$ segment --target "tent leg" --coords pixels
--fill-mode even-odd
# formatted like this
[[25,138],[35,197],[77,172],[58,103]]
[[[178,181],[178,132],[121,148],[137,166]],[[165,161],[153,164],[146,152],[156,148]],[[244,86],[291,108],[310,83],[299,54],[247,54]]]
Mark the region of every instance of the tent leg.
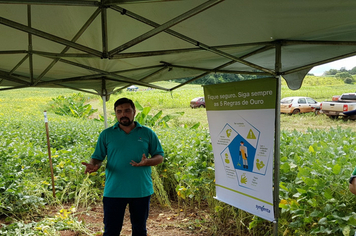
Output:
[[274,205],[274,214],[275,221],[274,219],[273,235],[278,236],[278,227],[279,213],[280,215],[279,208],[279,195],[280,173],[280,111],[281,89],[281,80],[280,71],[282,66],[281,53],[282,55],[281,48],[281,44],[277,44],[276,49],[275,68],[277,84],[276,90],[277,92],[276,96],[275,119],[275,135],[274,158],[274,173],[273,171],[274,179],[273,197]]
[[275,219],[273,228],[274,236],[278,236],[278,230],[279,208],[279,181],[280,175],[279,177],[280,159],[280,110],[281,88],[281,76],[276,76],[277,82],[277,94],[275,114],[275,137],[274,158],[274,185],[273,192]]
[[106,96],[102,96],[103,104],[103,110],[104,118],[105,128],[107,128],[108,127],[107,120],[106,104]]

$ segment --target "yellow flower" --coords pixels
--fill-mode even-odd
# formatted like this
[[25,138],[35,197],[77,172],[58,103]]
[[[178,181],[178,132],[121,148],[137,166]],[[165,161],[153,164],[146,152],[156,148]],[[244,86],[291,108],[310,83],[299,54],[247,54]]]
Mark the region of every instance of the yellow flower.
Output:
[[61,168],[63,168],[65,164],[65,162],[63,161],[61,161],[58,166]]
[[284,205],[288,204],[288,201],[284,199],[283,198],[280,202],[280,204],[284,204]]
[[70,211],[69,213],[66,209],[62,209],[58,212],[60,212],[59,215],[60,218],[62,219],[66,219],[70,213]]

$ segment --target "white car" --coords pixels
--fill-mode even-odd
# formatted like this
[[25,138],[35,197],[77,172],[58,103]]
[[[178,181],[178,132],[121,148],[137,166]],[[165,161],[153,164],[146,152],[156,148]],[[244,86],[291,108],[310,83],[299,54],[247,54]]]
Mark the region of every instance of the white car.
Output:
[[313,112],[317,113],[320,109],[320,103],[309,97],[286,97],[281,100],[280,105],[280,111],[281,113],[292,114],[305,113],[309,112]]

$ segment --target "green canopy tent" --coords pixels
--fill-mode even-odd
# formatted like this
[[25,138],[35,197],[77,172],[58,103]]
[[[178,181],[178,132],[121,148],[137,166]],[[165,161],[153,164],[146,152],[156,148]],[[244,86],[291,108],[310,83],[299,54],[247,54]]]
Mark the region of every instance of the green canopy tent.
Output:
[[[307,72],[315,66],[336,60],[356,55],[356,2],[352,0],[337,1],[333,0],[314,1],[306,0],[295,1],[277,0],[272,1],[258,0],[67,0],[0,0],[0,90],[34,87],[68,88],[100,95],[106,101],[113,92],[135,85],[144,86],[171,91],[185,84],[169,88],[159,87],[153,82],[183,78],[191,78],[188,83],[210,73],[230,73],[264,75],[284,78],[291,89],[299,89]],[[277,127],[276,137],[280,138]],[[276,142],[275,151],[280,143]]]
[[103,0],[99,1],[83,0],[54,0],[50,1],[36,0],[0,0],[0,86],[4,89],[11,89],[27,87],[63,87],[91,92],[103,96],[132,85],[148,86],[169,91],[176,88],[162,88],[152,83],[158,81],[189,77],[193,80],[206,74],[215,72],[283,76],[291,89],[299,89],[305,75],[312,67],[356,54],[356,24],[354,11],[356,2],[351,0],[337,1],[330,0],[318,1],[292,1],[276,0],[271,2],[240,0],[169,0]]

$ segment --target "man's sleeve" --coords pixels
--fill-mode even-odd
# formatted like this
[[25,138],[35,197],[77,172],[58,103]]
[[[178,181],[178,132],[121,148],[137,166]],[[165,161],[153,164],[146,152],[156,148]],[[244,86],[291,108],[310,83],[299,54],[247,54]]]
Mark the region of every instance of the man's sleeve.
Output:
[[104,132],[102,132],[99,136],[94,153],[93,154],[91,157],[91,158],[96,159],[102,161],[104,160],[107,154],[106,138],[105,138],[106,136]]
[[352,175],[356,175],[356,168],[355,168],[352,174]]
[[161,144],[158,138],[158,137],[155,132],[151,131],[151,142],[149,147],[149,152],[151,156],[157,155],[161,155],[164,156],[164,152],[162,148]]

